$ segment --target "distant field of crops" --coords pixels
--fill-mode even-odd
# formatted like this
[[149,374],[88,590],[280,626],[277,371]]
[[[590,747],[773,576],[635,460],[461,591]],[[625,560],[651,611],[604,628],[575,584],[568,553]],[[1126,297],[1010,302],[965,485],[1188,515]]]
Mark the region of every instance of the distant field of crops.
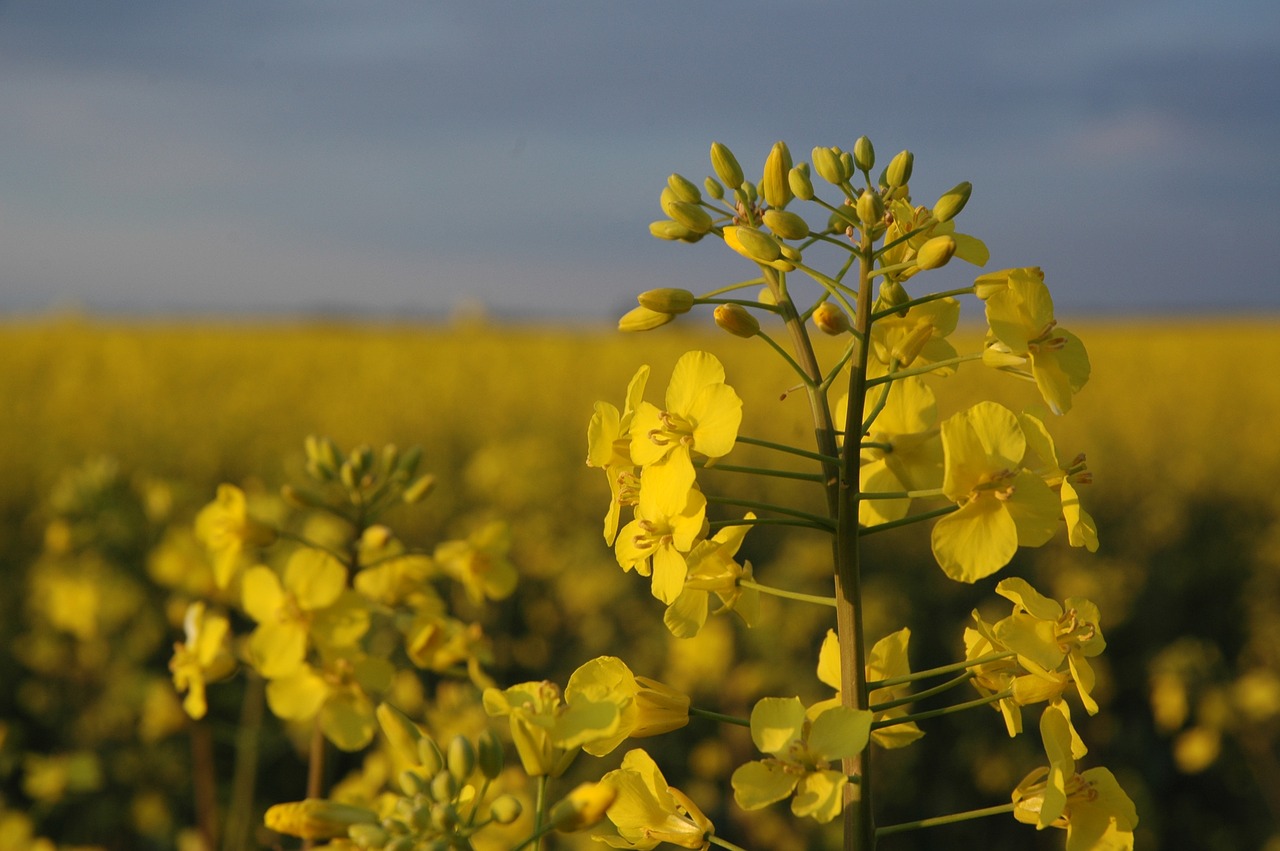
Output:
[[[431,540],[460,535],[493,516],[509,522],[521,586],[514,598],[487,616],[486,630],[495,635],[494,677],[564,676],[592,654],[616,653],[693,692],[746,701],[765,687],[802,689],[787,653],[816,645],[827,625],[787,620],[784,606],[769,609],[784,626],[761,636],[728,623],[685,645],[665,634],[656,602],[619,570],[598,531],[609,493],[600,472],[584,466],[586,426],[596,399],[619,403],[637,364],[650,363],[660,388],[679,354],[698,347],[716,352],[745,404],[743,434],[804,443],[806,406],[780,361],[755,342],[679,326],[633,337],[605,328],[461,324],[128,322],[66,317],[0,323],[0,640],[0,683],[0,737],[0,815],[30,800],[41,830],[67,844],[171,849],[173,830],[191,819],[179,771],[170,785],[146,784],[146,761],[189,758],[158,735],[142,756],[127,746],[140,715],[89,722],[66,700],[111,701],[85,684],[41,685],[41,645],[29,606],[53,518],[95,474],[160,499],[167,522],[186,525],[222,481],[267,494],[302,469],[304,437],[327,434],[341,447],[419,444],[439,486],[420,513],[404,515],[405,536]],[[1013,566],[1059,598],[1076,594],[1104,599],[1108,649],[1098,693],[1108,709],[1086,736],[1140,806],[1139,848],[1252,848],[1280,842],[1280,381],[1280,318],[1228,320],[1153,319],[1070,322],[1089,350],[1094,372],[1069,417],[1049,423],[1062,454],[1085,452],[1095,480],[1082,497],[1098,521],[1102,546],[1092,558],[1059,542],[1020,555]],[[945,747],[962,728],[943,728],[886,777],[885,813],[924,798],[946,813],[973,793],[1005,797],[1023,767],[995,724],[992,733]],[[894,532],[875,542],[867,592],[872,625],[961,626],[990,591],[944,585],[917,538]],[[933,386],[946,413],[981,393],[1016,408],[1038,402],[1034,386],[972,364]],[[776,570],[821,589],[822,548],[794,534],[751,542],[757,575]],[[694,755],[686,784],[712,810],[723,807],[722,753],[701,747],[692,729],[674,745]],[[102,753],[97,783],[39,761],[54,753]],[[957,651],[941,637],[912,646],[920,667],[945,664]],[[162,660],[177,633],[171,611],[141,641]],[[90,813],[102,830],[129,830],[135,844],[113,844],[76,826],[71,813]],[[1004,834],[986,824],[948,834],[955,847]],[[1011,824],[1009,846],[1060,847],[1060,837],[1033,837]],[[818,839],[777,834],[760,848],[818,847]],[[926,836],[883,845],[887,849],[931,847]],[[979,332],[959,332],[958,349],[979,345]],[[968,776],[970,789],[943,786],[941,777]],[[30,775],[42,770],[53,787],[30,787]],[[291,789],[263,793],[276,801],[300,797]],[[131,543],[142,562],[155,540]]]

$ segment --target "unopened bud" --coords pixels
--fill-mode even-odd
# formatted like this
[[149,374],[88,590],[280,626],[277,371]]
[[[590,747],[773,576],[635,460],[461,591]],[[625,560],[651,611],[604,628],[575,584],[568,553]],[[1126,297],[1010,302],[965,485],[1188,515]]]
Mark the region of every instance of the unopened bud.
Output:
[[379,825],[373,824],[360,824],[349,827],[348,836],[358,849],[381,849],[391,837],[386,830]]
[[858,227],[860,223],[855,207],[846,203],[835,208],[829,218],[829,226],[831,230],[843,233],[850,227]]
[[458,734],[450,741],[447,753],[446,764],[448,771],[460,782],[465,781],[475,768],[476,760],[475,748],[466,736]]
[[495,799],[490,806],[490,815],[495,822],[501,825],[511,824],[519,817],[522,811],[522,806],[519,800],[510,794],[504,794]]
[[419,762],[426,774],[433,776],[441,771],[444,766],[444,758],[438,746],[431,737],[424,734],[417,744]]
[[622,316],[618,323],[619,330],[625,332],[635,332],[651,330],[671,322],[674,318],[673,314],[658,312],[642,306],[638,306]]
[[441,770],[434,775],[429,784],[429,794],[432,800],[438,802],[450,801],[455,798],[461,786],[455,775],[446,770]]
[[415,504],[421,501],[434,489],[436,482],[435,475],[425,474],[406,487],[401,496],[403,502],[407,504]]
[[740,188],[744,180],[744,175],[740,165],[728,147],[718,142],[714,142],[711,147],[710,156],[714,171],[727,187],[734,189]]
[[686,313],[692,308],[694,301],[694,294],[687,290],[675,288],[658,288],[641,293],[637,298],[640,305],[656,312],[676,315]]
[[721,183],[714,178],[708,176],[704,181],[704,187],[708,195],[717,200],[724,199],[725,191]]
[[745,308],[736,304],[723,304],[716,307],[713,314],[715,323],[724,330],[738,337],[750,338],[759,333],[760,328],[758,320]]
[[834,185],[841,185],[846,179],[840,159],[840,152],[838,148],[828,147],[814,147],[811,156],[814,169],[822,179]]
[[676,241],[695,242],[702,238],[702,234],[696,232],[680,222],[672,220],[659,220],[651,223],[649,229],[652,236],[669,241]]
[[803,239],[809,236],[809,226],[800,215],[789,211],[774,209],[768,209],[763,215],[764,224],[776,235],[781,238],[794,240]]
[[972,188],[971,183],[966,181],[958,184],[940,197],[932,210],[933,217],[940,222],[949,221],[961,212],[969,200]]
[[949,261],[956,251],[956,241],[951,235],[941,235],[930,239],[924,243],[918,251],[916,257],[917,266],[922,270],[935,269],[945,265]]
[[829,301],[825,301],[814,310],[812,317],[816,327],[825,334],[836,336],[848,332],[851,326],[848,316],[839,306]]
[[725,228],[723,234],[726,244],[742,255],[759,263],[771,263],[781,257],[781,247],[775,238],[754,228],[743,226],[730,226]]
[[281,487],[281,495],[285,502],[296,508],[321,508],[327,505],[326,501],[317,495],[305,490],[298,489],[292,485],[287,484]]
[[408,762],[415,764],[421,764],[420,751],[421,740],[425,738],[425,734],[408,716],[388,703],[382,702],[375,708],[375,716],[392,750]]
[[863,191],[856,203],[856,212],[863,226],[871,229],[883,221],[885,210],[884,202],[879,193],[869,189]]
[[701,193],[696,185],[678,173],[674,173],[668,177],[668,186],[680,201],[695,204],[701,202]]
[[504,764],[504,751],[500,738],[490,729],[486,729],[479,737],[477,743],[477,761],[483,775],[490,780],[496,779],[502,771]]
[[405,796],[410,797],[427,792],[429,787],[427,781],[421,774],[414,770],[406,770],[400,772],[397,778],[399,787]]
[[[908,302],[910,297],[900,280],[893,278],[886,278],[880,285],[877,310],[888,309]],[[906,317],[907,311],[902,309],[898,315]]]
[[913,154],[909,151],[904,150],[895,156],[888,165],[885,172],[885,182],[888,187],[899,187],[907,184],[911,176],[913,164]]
[[415,444],[402,454],[397,469],[403,472],[408,476],[413,476],[416,472],[423,455],[423,448],[419,445]]
[[791,190],[795,197],[807,201],[812,200],[814,196],[813,186],[809,173],[808,163],[802,163],[791,169],[788,179]]
[[398,467],[400,454],[398,448],[393,444],[387,444],[383,448],[380,454],[380,470],[383,476],[390,476]]
[[874,166],[875,160],[874,149],[870,140],[864,135],[855,142],[853,150],[853,160],[855,165],[858,170],[868,174]]
[[712,228],[712,219],[708,212],[697,204],[677,201],[668,205],[665,210],[672,219],[688,228],[692,232],[699,235],[707,233]]
[[772,148],[766,160],[760,188],[766,202],[771,208],[784,208],[793,198],[788,179],[793,163],[789,150],[784,142],[778,141]]
[[322,799],[310,798],[305,800],[274,805],[268,809],[264,817],[265,826],[276,832],[305,839],[322,839],[346,837],[351,826],[358,824],[374,824],[378,821],[376,813],[365,808]]
[[611,783],[603,782],[592,783],[588,782],[580,785],[552,807],[549,814],[549,820],[558,831],[569,832],[587,829],[600,822],[617,797],[617,789]]

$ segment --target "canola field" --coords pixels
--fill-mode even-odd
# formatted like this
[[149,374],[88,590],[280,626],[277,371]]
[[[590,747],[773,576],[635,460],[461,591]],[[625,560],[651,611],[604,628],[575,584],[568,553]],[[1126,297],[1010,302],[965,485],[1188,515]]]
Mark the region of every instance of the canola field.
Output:
[[[602,475],[584,464],[587,424],[597,399],[619,403],[638,364],[649,363],[661,383],[685,350],[714,351],[744,403],[743,434],[803,444],[807,412],[782,364],[755,341],[681,327],[628,336],[608,328],[459,324],[129,322],[63,317],[0,324],[0,741],[0,849],[209,847],[207,808],[252,814],[243,824],[227,824],[219,847],[287,847],[260,826],[266,806],[303,797],[307,740],[270,718],[249,724],[245,685],[209,688],[210,723],[194,728],[181,714],[167,667],[201,555],[192,551],[190,526],[222,482],[234,484],[262,507],[303,473],[306,436],[325,435],[341,448],[419,445],[436,486],[421,505],[394,509],[396,534],[427,547],[505,523],[517,585],[511,598],[473,611],[489,640],[487,675],[502,685],[546,677],[561,682],[584,660],[606,653],[726,710],[768,692],[824,697],[789,658],[818,647],[828,625],[777,600],[764,601],[767,628],[747,630],[736,619],[714,618],[696,639],[674,639],[662,625],[662,606],[620,569],[599,531],[610,492]],[[1020,553],[1005,574],[1024,575],[1056,600],[1075,595],[1101,600],[1108,646],[1094,694],[1108,711],[1076,720],[1099,763],[1109,765],[1141,811],[1138,848],[1280,848],[1280,376],[1280,318],[1198,321],[1182,318],[1071,322],[1088,347],[1094,370],[1069,417],[1049,425],[1064,456],[1086,451],[1093,481],[1081,498],[1096,519],[1102,546],[1089,558],[1060,541]],[[1004,803],[1040,742],[1008,739],[998,722],[982,733],[941,718],[901,760],[885,767],[877,809],[886,817]],[[913,670],[956,659],[960,632],[991,592],[943,581],[918,535],[900,529],[874,540],[865,590],[871,635],[911,624]],[[741,818],[726,796],[727,774],[752,743],[690,724],[665,745],[685,767],[672,781],[725,823]],[[812,594],[828,594],[829,552],[812,535],[780,533],[750,537],[744,551],[758,577],[783,574]],[[1061,847],[1061,835],[1036,834],[1006,818],[886,839],[880,847]],[[935,387],[942,407],[977,388],[1014,409],[1037,402],[1035,387],[971,364]],[[755,849],[827,848],[836,835],[765,809],[747,825]],[[435,724],[474,734],[486,721],[466,683],[446,683]],[[372,761],[340,756],[328,763],[327,785],[385,781]],[[248,728],[256,729],[254,783],[231,778]],[[759,499],[759,480],[725,480],[728,495]],[[776,480],[794,504],[810,498],[804,483]],[[982,342],[975,331],[955,335],[961,352]],[[415,685],[398,684],[409,705]]]

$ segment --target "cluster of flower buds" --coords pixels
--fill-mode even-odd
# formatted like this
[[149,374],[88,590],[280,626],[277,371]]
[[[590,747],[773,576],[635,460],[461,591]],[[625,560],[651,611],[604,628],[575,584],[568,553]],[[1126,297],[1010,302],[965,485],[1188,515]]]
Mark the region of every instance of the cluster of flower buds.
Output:
[[[315,482],[342,491],[342,501],[364,507],[375,506],[384,507],[395,502],[414,504],[425,498],[435,484],[434,476],[416,474],[422,458],[422,448],[416,445],[403,452],[390,443],[379,452],[367,445],[361,445],[344,454],[330,438],[311,435],[305,439],[306,473]],[[332,507],[332,501],[327,495],[287,485],[282,492],[286,500],[300,507]]]

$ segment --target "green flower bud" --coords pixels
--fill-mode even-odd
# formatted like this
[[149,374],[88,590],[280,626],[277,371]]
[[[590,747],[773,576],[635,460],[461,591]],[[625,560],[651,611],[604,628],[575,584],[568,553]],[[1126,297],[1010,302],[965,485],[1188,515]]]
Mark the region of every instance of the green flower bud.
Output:
[[384,851],[414,851],[416,843],[412,837],[406,836],[401,836],[391,841],[385,846]]
[[674,314],[662,313],[640,306],[631,310],[620,319],[618,325],[619,330],[625,332],[635,332],[651,330],[671,322],[674,318]]
[[[910,297],[899,279],[893,278],[886,278],[881,284],[879,291],[877,310],[888,309],[908,302]],[[907,310],[901,310],[898,315],[905,317],[907,314]]]
[[510,794],[504,794],[495,799],[490,806],[490,816],[497,824],[504,825],[513,823],[520,815],[522,811],[522,806],[519,800]]
[[353,491],[357,489],[358,483],[358,477],[355,466],[350,459],[343,462],[339,470],[339,478],[343,485],[349,490]]
[[704,187],[708,195],[717,200],[724,199],[725,191],[721,183],[711,177],[707,177],[704,181]]
[[419,445],[415,444],[408,449],[401,457],[397,469],[403,472],[408,476],[412,477],[416,472],[419,464],[423,455],[423,448]]
[[668,186],[681,202],[696,204],[701,201],[701,193],[696,185],[678,173],[674,173],[668,177]]
[[809,228],[806,221],[799,215],[789,211],[774,209],[768,209],[763,215],[764,224],[777,236],[786,239],[799,240],[809,236]]
[[420,752],[421,742],[426,737],[422,730],[405,714],[390,704],[383,702],[376,707],[375,716],[390,746],[403,758],[410,763],[421,764]]
[[858,170],[868,174],[874,166],[875,160],[875,154],[871,141],[865,135],[860,137],[855,143],[853,150],[853,160],[855,165]]
[[617,788],[608,782],[582,783],[550,808],[549,820],[559,831],[569,832],[587,829],[600,822],[617,797]]
[[696,204],[677,201],[667,206],[666,212],[677,222],[683,225],[695,234],[701,235],[706,233],[712,228],[712,219],[705,209]]
[[842,151],[840,155],[840,160],[842,172],[846,175],[846,181],[855,173],[855,162],[852,153],[848,151]]
[[447,753],[446,764],[448,771],[460,782],[465,781],[475,768],[476,760],[475,748],[466,736],[458,734],[450,741]]
[[702,234],[695,232],[685,225],[673,220],[660,220],[650,223],[649,228],[651,235],[657,238],[672,241],[696,242],[702,238]]
[[352,451],[350,458],[358,475],[362,478],[372,470],[375,456],[372,447],[362,444]]
[[802,200],[808,201],[813,199],[814,192],[809,173],[808,164],[803,163],[792,168],[788,177],[789,186],[794,196]]
[[948,234],[931,238],[917,251],[916,260],[919,269],[924,270],[935,269],[945,265],[949,261],[956,251],[956,243],[953,237]]
[[750,259],[760,263],[771,263],[779,259],[781,255],[781,247],[775,238],[752,227],[740,226],[735,227],[731,226],[724,228],[724,237],[727,244],[732,248]]
[[359,824],[351,826],[348,830],[348,835],[352,842],[360,849],[380,849],[386,844],[390,837],[386,830],[379,825],[371,824]]
[[486,778],[491,780],[495,779],[501,774],[505,760],[503,746],[498,736],[490,729],[486,729],[479,737],[477,743],[477,759],[481,772]]
[[428,784],[425,778],[415,770],[403,770],[397,777],[398,785],[405,796],[410,797],[428,792]]
[[758,320],[745,308],[740,305],[732,304],[722,304],[717,306],[713,314],[715,322],[720,328],[738,337],[750,338],[759,333],[760,328]]
[[855,205],[858,218],[865,227],[872,228],[879,224],[883,221],[885,210],[884,202],[879,193],[869,189],[862,192]]
[[829,301],[825,301],[814,310],[812,316],[815,326],[826,335],[836,336],[847,332],[852,328],[847,314],[839,306]]
[[387,444],[383,448],[380,454],[380,470],[384,476],[389,476],[398,468],[399,460],[399,449],[393,444]]
[[949,221],[961,212],[969,200],[972,188],[971,183],[966,181],[958,184],[950,190],[942,195],[932,210],[933,217],[940,222]]
[[430,806],[428,824],[437,831],[446,834],[451,833],[459,821],[457,809],[450,803],[438,803]]
[[774,208],[784,208],[794,197],[790,189],[788,177],[793,164],[789,150],[784,142],[778,141],[772,148],[766,160],[760,187],[767,204]]
[[861,224],[855,207],[847,203],[835,208],[829,218],[829,229],[842,233],[851,227],[857,227]]
[[718,142],[714,142],[711,147],[710,154],[713,169],[726,186],[736,189],[744,182],[744,175],[740,165],[728,147]]
[[451,801],[455,798],[461,786],[457,778],[448,770],[441,770],[432,777],[429,786],[429,794],[432,800],[439,802]]
[[827,182],[838,186],[846,179],[839,156],[840,152],[838,148],[828,147],[814,147],[811,156],[814,170]]
[[424,474],[406,487],[401,496],[403,502],[407,504],[415,504],[421,501],[435,488],[436,478],[433,474]]
[[417,743],[419,762],[427,776],[433,776],[441,771],[444,765],[444,757],[434,740],[425,734]]
[[885,181],[887,186],[894,187],[904,186],[908,183],[912,172],[913,156],[911,152],[904,150],[895,156],[891,161],[885,171]]
[[637,298],[640,305],[656,312],[676,315],[686,313],[692,308],[694,301],[694,294],[687,290],[675,288],[658,288],[641,293]]

